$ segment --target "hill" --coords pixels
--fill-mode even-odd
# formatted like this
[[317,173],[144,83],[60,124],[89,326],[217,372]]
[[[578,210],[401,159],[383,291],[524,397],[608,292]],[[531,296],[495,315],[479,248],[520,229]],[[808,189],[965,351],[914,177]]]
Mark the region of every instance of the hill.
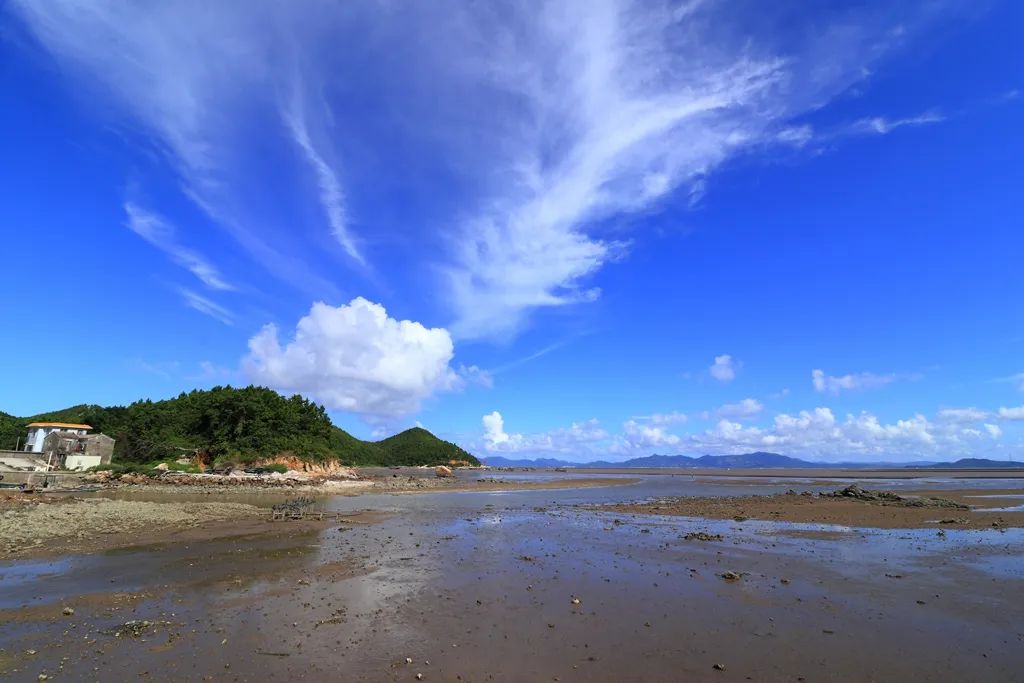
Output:
[[335,426],[321,406],[300,396],[285,397],[267,388],[251,386],[237,389],[229,386],[183,393],[174,398],[158,401],[143,400],[124,406],[79,405],[60,410],[22,418],[0,413],[0,448],[14,448],[18,438],[24,438],[27,424],[36,421],[82,422],[115,438],[115,460],[130,462],[148,462],[197,453],[206,461],[250,462],[279,455],[293,455],[307,461],[340,460],[343,464],[384,466],[444,464],[454,459],[479,465],[474,457],[454,444],[441,440],[423,428],[414,428],[379,442],[363,441]]
[[473,464],[479,464],[475,458],[456,444],[442,440],[423,428],[415,427],[375,443],[376,447],[383,452],[392,463],[408,465],[426,465],[437,464],[437,455],[441,456],[443,462],[456,461],[463,461]]
[[937,463],[926,466],[934,469],[947,468],[970,469],[993,468],[1007,469],[1024,467],[1024,463],[1013,461],[1002,461],[980,458],[964,458],[953,462],[947,463]]

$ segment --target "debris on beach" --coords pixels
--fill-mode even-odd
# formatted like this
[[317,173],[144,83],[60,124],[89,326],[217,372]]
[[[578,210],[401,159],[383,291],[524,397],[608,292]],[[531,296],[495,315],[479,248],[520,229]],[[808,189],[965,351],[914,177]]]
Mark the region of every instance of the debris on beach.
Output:
[[703,531],[699,532],[689,532],[683,536],[684,540],[690,540],[705,541],[709,542],[714,541],[722,541],[723,539],[722,534],[712,534]]

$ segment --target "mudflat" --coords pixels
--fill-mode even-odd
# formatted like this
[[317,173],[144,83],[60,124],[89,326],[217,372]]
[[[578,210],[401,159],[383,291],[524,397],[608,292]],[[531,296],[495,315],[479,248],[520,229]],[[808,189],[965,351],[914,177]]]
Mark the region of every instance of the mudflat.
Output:
[[[323,505],[343,518],[330,524],[262,521],[267,531],[228,536],[196,537],[96,552],[0,562],[0,676],[7,680],[130,681],[418,681],[806,681],[839,680],[1019,681],[1024,656],[1024,592],[1024,528],[880,528],[767,520],[674,516],[602,508],[646,499],[785,494],[787,483],[732,484],[653,476],[628,485],[487,491],[432,491],[414,495],[375,494],[331,497]],[[1024,491],[995,480],[963,492],[964,499],[979,503],[973,496],[1018,496]],[[953,497],[952,486],[938,486],[936,497]]]
[[609,511],[743,521],[748,519],[877,528],[1000,528],[1024,526],[1024,500],[1019,489],[987,489],[982,498],[976,489],[902,490],[899,495],[850,487],[865,493],[861,496],[840,494],[844,489],[820,494],[790,492],[781,494],[744,496],[687,496],[605,505],[601,508]]

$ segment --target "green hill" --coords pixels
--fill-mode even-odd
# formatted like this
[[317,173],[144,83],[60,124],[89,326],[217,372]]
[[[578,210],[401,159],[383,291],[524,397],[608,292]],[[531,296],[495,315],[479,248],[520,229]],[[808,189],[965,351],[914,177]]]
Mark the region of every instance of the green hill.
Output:
[[411,465],[426,465],[437,464],[437,455],[442,456],[443,462],[456,461],[465,461],[477,465],[476,459],[460,447],[453,443],[441,440],[426,429],[415,427],[378,442],[374,444],[387,455],[389,460],[395,463]]
[[115,438],[115,460],[125,462],[149,462],[198,452],[207,462],[220,461],[248,462],[288,454],[310,461],[339,460],[345,464],[390,466],[441,464],[453,459],[478,464],[476,459],[454,444],[441,440],[425,429],[415,428],[379,442],[363,441],[334,426],[322,407],[300,396],[284,397],[268,388],[249,386],[244,388],[220,387],[183,393],[174,398],[158,401],[142,400],[127,406],[103,407],[95,405],[81,405],[23,418],[0,413],[0,448],[14,448],[17,439],[26,437],[26,424],[36,421],[82,422]]

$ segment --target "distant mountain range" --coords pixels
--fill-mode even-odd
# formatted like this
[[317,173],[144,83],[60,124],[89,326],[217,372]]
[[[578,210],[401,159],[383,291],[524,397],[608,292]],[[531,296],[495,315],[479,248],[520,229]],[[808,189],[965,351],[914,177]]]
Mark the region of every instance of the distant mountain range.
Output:
[[654,455],[615,462],[604,461],[574,462],[551,458],[525,459],[511,459],[499,456],[485,457],[484,463],[493,467],[589,468],[716,468],[755,469],[801,468],[889,468],[912,467],[943,468],[1009,468],[1024,467],[1024,463],[983,459],[963,459],[950,463],[927,461],[903,462],[884,462],[854,463],[850,462],[830,463],[814,462],[768,452],[754,452],[745,454],[716,456],[708,455],[694,457],[679,455]]

